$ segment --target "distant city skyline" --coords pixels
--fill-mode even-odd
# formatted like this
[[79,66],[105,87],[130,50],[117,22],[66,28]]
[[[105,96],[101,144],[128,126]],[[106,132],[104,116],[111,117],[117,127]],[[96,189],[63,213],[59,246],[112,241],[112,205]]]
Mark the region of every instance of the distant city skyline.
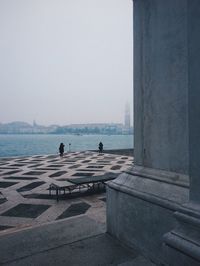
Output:
[[10,123],[0,123],[0,134],[75,134],[75,135],[79,134],[83,134],[87,135],[91,134],[116,135],[122,135],[133,134],[133,127],[128,127],[125,125],[121,123],[99,123],[77,124],[71,124],[62,126],[60,125],[51,125],[47,126],[39,124],[37,124],[34,120],[33,124],[31,124],[21,121],[22,122],[16,121],[14,121]]
[[123,120],[124,121],[117,122],[113,121],[109,122],[89,122],[83,123],[85,122],[80,123],[76,123],[62,124],[56,123],[50,124],[46,124],[38,123],[35,119],[32,121],[15,120],[11,121],[4,122],[0,121],[0,124],[4,124],[19,123],[26,123],[34,127],[35,126],[40,126],[38,125],[46,126],[50,126],[54,125],[61,126],[82,125],[103,124],[119,124],[123,125],[127,128],[133,126],[131,119],[130,110],[130,105],[129,107],[129,111],[127,114],[127,103],[126,105]]
[[104,0],[100,1],[94,0],[70,0],[66,1],[62,0],[0,0],[0,117],[0,122],[5,123],[16,121],[21,121],[32,123],[34,119],[38,124],[47,125],[56,124],[63,125],[75,123],[120,123],[124,121],[124,106],[128,100],[130,104],[130,110],[133,110],[133,35],[132,0]]

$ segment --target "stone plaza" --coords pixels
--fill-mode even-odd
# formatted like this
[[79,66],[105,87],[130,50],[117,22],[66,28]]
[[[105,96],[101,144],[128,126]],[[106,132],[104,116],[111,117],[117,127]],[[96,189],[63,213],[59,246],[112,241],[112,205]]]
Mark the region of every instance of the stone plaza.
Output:
[[77,152],[65,154],[61,159],[59,155],[34,156],[28,157],[0,158],[0,234],[12,231],[19,230],[20,228],[29,227],[40,224],[69,217],[85,214],[89,217],[92,217],[105,225],[105,200],[106,202],[105,190],[103,187],[96,190],[81,189],[81,191],[74,191],[71,193],[61,194],[59,202],[56,201],[54,190],[49,196],[49,185],[56,181],[62,181],[71,178],[83,178],[87,176],[97,176],[111,174],[117,176],[121,171],[126,170],[132,165],[133,157],[120,155],[105,154],[101,154],[87,151],[89,152]]
[[105,186],[89,187],[78,189],[66,194],[62,193],[57,202],[55,193],[49,194],[49,185],[54,182],[63,182],[63,180],[89,177],[105,176],[112,175],[113,178],[117,177],[120,173],[128,171],[133,164],[133,156],[129,156],[121,151],[114,151],[114,154],[107,153],[100,154],[96,152],[87,151],[83,152],[73,152],[66,154],[61,158],[57,155],[39,155],[27,157],[4,158],[0,158],[0,244],[1,248],[0,253],[0,265],[15,266],[40,265],[68,265],[73,266],[77,265],[92,266],[114,265],[125,266],[151,266],[155,265],[140,254],[137,250],[130,249],[121,244],[117,240],[106,233],[106,199]]

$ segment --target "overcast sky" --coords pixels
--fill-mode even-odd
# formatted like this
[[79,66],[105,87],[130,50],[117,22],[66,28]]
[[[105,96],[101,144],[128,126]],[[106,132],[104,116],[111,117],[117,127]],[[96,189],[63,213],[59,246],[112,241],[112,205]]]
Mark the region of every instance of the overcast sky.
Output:
[[31,123],[35,120],[39,124],[57,124],[64,125],[72,123],[84,123],[123,122],[126,101],[130,103],[132,110],[133,100],[133,51],[132,0],[0,0],[0,122],[23,121]]

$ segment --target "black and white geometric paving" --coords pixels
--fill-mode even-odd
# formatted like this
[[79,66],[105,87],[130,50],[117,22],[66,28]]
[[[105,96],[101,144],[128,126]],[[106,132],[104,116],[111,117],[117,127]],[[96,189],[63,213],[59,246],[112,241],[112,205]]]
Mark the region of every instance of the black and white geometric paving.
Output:
[[99,154],[96,152],[86,151],[84,152],[71,152],[66,154],[61,158],[57,155],[50,155],[22,157],[0,158],[0,234],[9,232],[17,229],[62,219],[68,219],[73,216],[86,215],[103,223],[105,222],[106,202],[105,189],[100,187],[97,191],[84,188],[79,191],[78,189],[69,194],[62,194],[58,203],[56,200],[55,191],[52,191],[52,195],[49,195],[49,187],[50,183],[71,180],[78,181],[82,178],[86,180],[94,179],[98,176],[111,176],[114,178],[120,173],[129,168],[133,163],[133,157],[124,157],[123,155]]
[[33,218],[37,218],[40,215],[50,207],[50,205],[28,204],[20,204],[16,206],[5,212],[0,215],[4,216],[19,217]]
[[60,219],[66,218],[79,215],[82,214],[84,214],[90,207],[90,205],[84,202],[79,202],[81,203],[73,204],[59,216],[58,216],[57,220]]

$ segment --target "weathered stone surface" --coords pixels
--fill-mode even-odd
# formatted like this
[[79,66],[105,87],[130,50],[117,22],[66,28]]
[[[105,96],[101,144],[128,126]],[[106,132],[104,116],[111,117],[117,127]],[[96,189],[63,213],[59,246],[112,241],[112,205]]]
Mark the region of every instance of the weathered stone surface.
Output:
[[134,50],[135,57],[134,78],[134,106],[135,110],[134,125],[135,132],[134,137],[134,155],[136,164],[152,168],[162,169],[174,172],[188,174],[188,104],[187,96],[188,76],[187,53],[187,35],[186,30],[187,16],[187,0],[171,0],[165,1],[151,0],[145,1],[134,1]]
[[191,1],[185,0],[171,0],[165,1],[153,0],[134,1],[134,107],[134,126],[135,130],[134,139],[134,154],[135,168],[119,176],[116,180],[109,183],[107,202],[108,231],[127,244],[136,246],[155,261],[172,266],[182,265],[187,266],[200,265],[200,179],[199,175],[200,171],[200,103],[200,77],[199,73],[200,59],[199,49],[200,45],[199,29],[200,25],[200,2],[196,0]]
[[175,228],[177,222],[173,214],[176,211],[181,209],[181,205],[185,203],[189,200],[189,188],[166,182],[162,182],[162,178],[158,179],[146,178],[125,173],[123,173],[116,179],[108,184],[107,195],[107,231],[125,243],[132,247],[136,247],[140,250],[155,262],[159,263],[165,261],[165,255],[162,249],[163,235]]

